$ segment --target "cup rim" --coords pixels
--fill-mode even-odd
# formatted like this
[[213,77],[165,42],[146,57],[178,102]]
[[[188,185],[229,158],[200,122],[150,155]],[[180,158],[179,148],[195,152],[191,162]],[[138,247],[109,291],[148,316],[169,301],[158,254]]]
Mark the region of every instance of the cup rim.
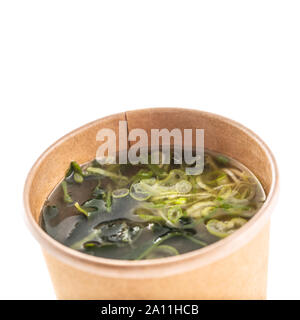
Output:
[[70,248],[60,243],[47,234],[34,219],[30,209],[29,198],[29,193],[31,185],[37,169],[47,156],[58,145],[64,142],[65,139],[71,137],[88,128],[99,121],[110,117],[104,117],[88,123],[68,133],[59,139],[46,149],[35,162],[29,172],[25,182],[23,197],[25,212],[25,221],[32,234],[40,244],[43,249],[51,255],[58,258],[62,262],[92,273],[105,275],[109,277],[134,278],[154,278],[168,276],[182,272],[189,271],[209,264],[231,254],[253,238],[259,232],[258,223],[262,226],[266,223],[277,200],[279,187],[278,178],[278,169],[274,155],[264,141],[255,133],[241,124],[223,116],[208,112],[194,109],[182,108],[147,108],[129,111],[144,111],[151,110],[158,112],[168,110],[172,110],[188,112],[197,112],[226,123],[242,131],[255,140],[265,153],[271,166],[272,182],[266,200],[263,205],[253,217],[241,228],[229,236],[205,247],[175,256],[163,258],[137,261],[112,259],[92,256]]

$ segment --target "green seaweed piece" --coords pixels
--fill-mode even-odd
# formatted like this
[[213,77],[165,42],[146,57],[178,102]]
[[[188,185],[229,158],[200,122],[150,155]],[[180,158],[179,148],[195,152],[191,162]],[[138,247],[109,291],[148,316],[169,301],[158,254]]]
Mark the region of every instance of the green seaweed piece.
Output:
[[101,224],[95,229],[87,235],[87,236],[71,245],[71,248],[79,250],[83,248],[86,243],[98,243],[97,247],[98,246],[102,246],[112,244],[119,246],[130,244],[136,240],[139,235],[141,231],[141,227],[137,225],[131,225],[124,221],[115,221],[111,222],[106,222]]

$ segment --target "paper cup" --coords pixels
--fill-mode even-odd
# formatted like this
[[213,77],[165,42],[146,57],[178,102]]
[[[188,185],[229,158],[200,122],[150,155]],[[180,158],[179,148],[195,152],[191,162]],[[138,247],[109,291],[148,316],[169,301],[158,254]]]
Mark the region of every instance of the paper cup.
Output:
[[[194,110],[174,108],[154,108],[121,113],[97,120],[71,132],[49,147],[40,157],[31,169],[25,184],[24,197],[27,224],[42,248],[58,299],[262,299],[266,298],[268,259],[268,244],[270,216],[275,204],[278,192],[278,174],[275,160],[269,149],[261,139],[250,130],[231,120],[214,114]],[[228,237],[201,249],[172,257],[140,261],[129,261],[101,258],[78,252],[59,243],[44,232],[39,223],[42,206],[47,197],[63,177],[71,160],[75,160],[79,163],[85,163],[94,159],[100,142],[96,140],[97,132],[103,128],[113,129],[118,136],[119,120],[127,121],[129,131],[135,128],[143,128],[150,135],[150,129],[205,129],[205,148],[222,153],[239,161],[251,170],[260,180],[267,195],[267,200],[254,217],[241,228]],[[121,145],[127,142],[126,137],[121,136]]]

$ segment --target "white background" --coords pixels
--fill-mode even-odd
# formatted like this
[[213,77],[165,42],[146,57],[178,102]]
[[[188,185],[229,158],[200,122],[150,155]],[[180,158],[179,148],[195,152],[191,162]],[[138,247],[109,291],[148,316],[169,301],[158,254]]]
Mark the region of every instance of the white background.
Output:
[[281,177],[281,190],[279,202],[272,219],[268,293],[268,299],[300,298],[299,228],[300,224],[299,199],[299,164],[300,52],[300,1],[254,1],[163,1],[112,1],[18,1],[0,1],[0,72],[1,148],[0,191],[1,197],[0,248],[0,299],[55,299],[54,293],[39,246],[25,227],[23,216],[22,192],[25,178],[33,162],[49,145],[69,131],[90,121],[116,112],[145,107],[187,107],[211,111],[239,121],[259,134],[268,144],[277,158]]

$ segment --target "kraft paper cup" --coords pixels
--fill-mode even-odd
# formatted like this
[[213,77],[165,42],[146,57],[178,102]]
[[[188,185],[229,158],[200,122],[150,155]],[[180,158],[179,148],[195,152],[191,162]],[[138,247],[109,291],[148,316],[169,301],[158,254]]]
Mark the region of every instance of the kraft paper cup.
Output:
[[[24,193],[24,201],[27,223],[32,233],[41,245],[55,290],[58,299],[266,299],[268,259],[268,245],[270,218],[278,193],[278,174],[275,160],[270,150],[258,136],[243,126],[229,119],[213,114],[195,110],[172,108],[154,108],[121,113],[97,120],[71,132],[56,142],[43,153],[33,166],[27,178]],[[75,160],[82,164],[95,158],[100,142],[96,140],[96,133],[103,128],[113,129],[118,134],[119,120],[128,121],[128,130],[139,128],[145,129],[150,136],[150,129],[205,129],[205,148],[222,153],[239,161],[248,167],[260,180],[267,195],[267,200],[254,217],[241,228],[230,236],[204,248],[177,256],[152,260],[136,261],[126,261],[96,257],[76,251],[61,244],[46,234],[40,226],[39,222],[41,210],[44,202],[53,189],[63,177],[70,161]]]

